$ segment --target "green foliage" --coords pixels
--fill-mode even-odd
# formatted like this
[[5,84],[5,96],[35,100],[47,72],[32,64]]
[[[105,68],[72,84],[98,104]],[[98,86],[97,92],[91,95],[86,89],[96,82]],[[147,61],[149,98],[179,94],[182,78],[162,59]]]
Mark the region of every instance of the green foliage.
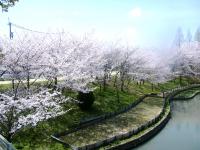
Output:
[[1,6],[3,11],[8,11],[8,8],[14,6],[17,1],[20,1],[18,0],[0,0],[0,6]]

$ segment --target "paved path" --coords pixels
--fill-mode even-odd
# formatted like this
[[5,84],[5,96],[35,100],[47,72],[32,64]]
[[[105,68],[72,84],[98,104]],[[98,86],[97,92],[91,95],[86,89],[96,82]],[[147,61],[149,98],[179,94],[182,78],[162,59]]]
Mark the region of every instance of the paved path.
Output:
[[[10,79],[9,81],[0,81],[0,85],[11,84],[12,83]],[[40,78],[36,80],[36,82],[41,82],[48,81],[48,80],[44,78]],[[60,81],[64,80],[64,77],[58,77],[58,81]],[[36,79],[30,79],[30,82],[34,82],[35,80]],[[28,82],[26,80],[22,80],[24,84],[25,83]],[[16,80],[15,79],[15,81],[16,81]]]
[[[9,81],[0,81],[0,85],[11,84],[13,82]],[[46,79],[37,79],[36,82],[48,81]],[[30,79],[30,82],[34,82],[36,80],[34,79]],[[24,80],[22,81],[25,83],[28,81]]]
[[83,146],[87,144],[92,144],[110,137],[121,134],[122,133],[126,133],[131,130],[135,129],[143,124],[148,121],[153,119],[154,117],[160,113],[162,108],[163,100],[162,98],[148,97],[146,98],[145,98],[143,102],[139,103],[137,106],[130,110],[113,118],[105,120],[104,122],[98,123],[88,127],[82,129],[75,132],[62,137],[60,138],[63,140],[67,143],[74,146],[78,147]]

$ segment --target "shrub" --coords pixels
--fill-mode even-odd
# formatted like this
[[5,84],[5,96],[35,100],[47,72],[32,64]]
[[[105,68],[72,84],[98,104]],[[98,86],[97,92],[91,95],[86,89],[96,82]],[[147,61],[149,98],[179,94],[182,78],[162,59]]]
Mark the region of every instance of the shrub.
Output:
[[79,106],[80,108],[84,110],[88,110],[90,107],[91,109],[91,107],[94,102],[95,98],[93,92],[91,91],[87,93],[84,93],[80,91],[78,93],[77,99],[80,101]]

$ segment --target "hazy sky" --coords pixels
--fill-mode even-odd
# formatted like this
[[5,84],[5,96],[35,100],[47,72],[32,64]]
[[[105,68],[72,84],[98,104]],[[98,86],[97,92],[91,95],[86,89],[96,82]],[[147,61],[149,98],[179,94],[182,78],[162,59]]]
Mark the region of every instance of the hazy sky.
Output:
[[178,27],[181,27],[185,33],[189,29],[193,33],[200,24],[200,0],[55,0],[20,0],[14,7],[10,8],[8,13],[1,13],[0,18],[0,34],[8,34],[8,17],[10,18],[11,22],[34,30],[45,31],[57,31],[63,29],[72,33],[79,34],[86,32],[94,31],[97,37],[104,40],[112,40],[121,39],[133,45],[138,45],[142,47],[149,47],[162,48],[169,47],[172,43]]

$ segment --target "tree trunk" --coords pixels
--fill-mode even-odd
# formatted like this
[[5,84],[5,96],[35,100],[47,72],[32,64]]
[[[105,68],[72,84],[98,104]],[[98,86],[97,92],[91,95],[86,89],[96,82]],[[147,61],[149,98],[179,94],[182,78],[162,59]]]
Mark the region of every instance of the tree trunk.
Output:
[[126,88],[128,92],[129,90],[129,86],[131,82],[131,78],[128,78]]
[[12,135],[14,134],[8,133],[6,137],[6,138],[8,142],[12,142]]
[[116,87],[116,92],[117,98],[117,102],[120,103],[119,94],[119,90],[117,85]]
[[100,81],[99,83],[100,93],[102,90],[102,86]]
[[160,83],[157,83],[159,89],[160,86]]
[[144,86],[145,81],[146,80],[142,79],[142,83]]
[[54,80],[54,85],[53,90],[56,90],[58,82],[57,79],[57,77],[55,77]]
[[115,77],[114,85],[116,92],[117,102],[120,103],[119,94],[119,89],[117,81],[117,74]]
[[29,92],[30,86],[30,76],[28,72],[27,79],[27,88]]
[[14,117],[13,119],[14,115],[15,112],[14,111],[14,106],[12,107],[11,107],[9,115],[7,117],[7,128],[6,135],[5,136],[8,141],[11,142],[12,140],[13,133],[10,133],[10,132],[12,129],[12,127],[14,123]]
[[139,87],[141,87],[141,79],[139,82]]
[[181,86],[182,84],[182,76],[180,74],[179,78],[179,82]]
[[165,93],[163,91],[163,99],[165,97]]
[[106,74],[104,74],[103,81],[103,91],[107,90],[106,89]]
[[125,78],[123,73],[120,74],[121,82],[121,87],[120,87],[122,92],[124,92],[124,78]]
[[19,81],[16,86],[14,90],[14,99],[17,99],[17,94],[19,85],[21,81]]
[[14,79],[12,79],[12,90],[14,91],[15,88]]
[[151,86],[152,92],[154,90],[154,86],[152,82]]
[[121,80],[121,91],[124,92],[124,80]]
[[116,84],[117,80],[117,75],[115,75],[114,83],[113,86],[115,87],[117,83]]

